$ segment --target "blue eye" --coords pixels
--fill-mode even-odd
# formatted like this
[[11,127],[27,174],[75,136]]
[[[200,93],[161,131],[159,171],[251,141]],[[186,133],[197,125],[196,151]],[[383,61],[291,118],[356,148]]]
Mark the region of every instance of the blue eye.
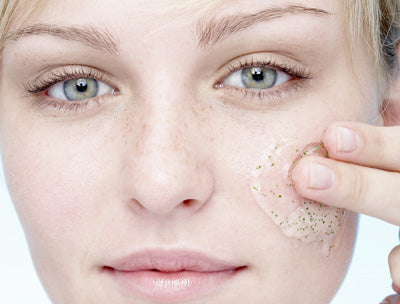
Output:
[[60,82],[55,85],[48,90],[47,94],[52,97],[61,100],[72,101],[76,101],[93,98],[102,95],[108,94],[112,94],[115,89],[101,81],[91,78],[75,78],[61,82]]
[[267,67],[258,67],[254,67],[244,68],[232,73],[224,80],[222,84],[226,86],[232,86],[251,89],[267,89],[276,86],[278,86],[290,80],[291,76],[284,72]]

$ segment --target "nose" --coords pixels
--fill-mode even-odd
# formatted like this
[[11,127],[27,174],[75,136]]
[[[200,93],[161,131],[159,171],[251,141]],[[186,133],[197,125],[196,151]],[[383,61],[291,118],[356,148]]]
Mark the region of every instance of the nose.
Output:
[[187,110],[180,105],[163,100],[158,100],[157,104],[150,103],[146,105],[147,109],[142,117],[140,131],[127,135],[131,138],[123,168],[124,189],[125,197],[130,207],[139,212],[144,212],[164,216],[174,214],[191,214],[199,210],[207,201],[212,192],[213,186],[213,178],[199,139],[197,120],[192,110]]

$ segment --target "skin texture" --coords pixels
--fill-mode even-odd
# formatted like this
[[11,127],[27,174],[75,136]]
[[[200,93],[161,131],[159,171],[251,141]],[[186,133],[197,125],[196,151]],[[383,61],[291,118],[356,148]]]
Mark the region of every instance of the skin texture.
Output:
[[[296,156],[296,150],[312,142],[319,142],[330,122],[341,120],[353,120],[371,123],[377,122],[380,101],[365,45],[356,48],[356,72],[350,62],[350,48],[346,35],[344,13],[341,1],[329,0],[295,2],[329,11],[327,16],[290,15],[252,26],[233,34],[214,46],[200,47],[194,37],[198,18],[256,12],[272,5],[287,5],[289,1],[258,1],[250,8],[247,1],[229,1],[207,12],[201,4],[187,8],[174,9],[175,2],[155,1],[113,1],[84,1],[52,2],[34,18],[36,22],[70,25],[94,25],[106,28],[119,44],[118,53],[112,55],[84,44],[43,35],[8,42],[3,53],[0,84],[0,140],[5,173],[9,189],[24,228],[39,277],[54,303],[153,303],[141,297],[128,297],[113,282],[100,273],[101,268],[114,259],[138,250],[152,248],[179,248],[195,250],[248,266],[246,270],[212,294],[185,303],[329,303],[342,281],[351,257],[358,218],[352,211],[336,236],[337,245],[326,258],[313,244],[303,243],[294,250],[292,242],[260,207],[251,190],[253,169],[276,144],[282,148],[275,161],[289,164]],[[117,91],[89,103],[86,108],[60,109],[42,93],[35,95],[26,92],[23,84],[30,84],[57,68],[71,65],[90,67],[108,76],[105,81]],[[231,74],[228,65],[236,65],[245,58],[289,64],[309,72],[309,79],[293,80],[269,90],[260,98],[248,91],[221,85],[220,81]],[[272,170],[265,173],[273,180],[281,178],[282,172]],[[11,31],[24,25],[13,23]]]

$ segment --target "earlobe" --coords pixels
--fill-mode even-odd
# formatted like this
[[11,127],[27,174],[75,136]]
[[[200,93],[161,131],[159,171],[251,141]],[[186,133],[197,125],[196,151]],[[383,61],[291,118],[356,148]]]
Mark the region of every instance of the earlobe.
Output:
[[395,71],[393,78],[388,88],[388,92],[387,96],[382,105],[381,113],[383,120],[383,124],[386,126],[391,126],[400,125],[400,44],[398,44],[397,49],[397,55],[398,60],[397,71]]

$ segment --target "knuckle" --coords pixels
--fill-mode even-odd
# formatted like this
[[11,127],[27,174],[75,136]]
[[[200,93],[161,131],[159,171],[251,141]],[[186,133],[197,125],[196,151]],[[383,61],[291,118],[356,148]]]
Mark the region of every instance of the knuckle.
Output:
[[367,194],[366,193],[368,188],[368,184],[367,180],[357,167],[350,166],[349,169],[351,171],[349,176],[353,177],[352,178],[352,184],[348,185],[350,186],[350,198],[352,202],[353,203],[357,204],[361,204],[365,199]]
[[377,159],[382,159],[385,157],[386,153],[386,142],[384,138],[384,136],[381,130],[379,129],[374,132],[373,140],[372,144],[375,149],[374,154]]

